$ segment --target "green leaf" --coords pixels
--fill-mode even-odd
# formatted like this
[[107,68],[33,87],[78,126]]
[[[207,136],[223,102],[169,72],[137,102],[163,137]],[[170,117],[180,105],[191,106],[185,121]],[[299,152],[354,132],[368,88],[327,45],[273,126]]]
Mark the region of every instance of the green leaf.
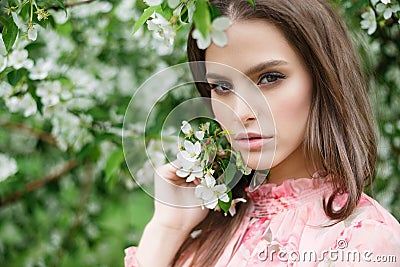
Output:
[[121,164],[124,160],[124,155],[122,149],[119,148],[111,154],[106,163],[105,170],[105,178],[107,182],[111,182],[110,181],[113,176],[118,170],[119,169]]
[[208,30],[211,24],[211,17],[209,8],[206,0],[198,0],[196,3],[196,8],[195,12],[193,16],[193,19],[196,29],[198,29],[202,34],[205,38],[207,36]]
[[10,52],[12,47],[14,44],[18,34],[18,28],[16,24],[14,22],[12,18],[11,17],[8,21],[8,25],[6,26],[4,26],[2,33],[3,40],[7,51]]
[[135,23],[134,26],[134,33],[137,32],[144,23],[149,19],[151,15],[155,12],[159,13],[163,11],[162,10],[160,6],[152,6],[146,9],[145,9],[143,13]]
[[21,69],[17,70],[15,70],[8,73],[7,75],[8,81],[12,86],[16,86],[21,79],[27,74],[26,71],[27,70]]
[[221,16],[221,12],[220,11],[214,4],[210,3],[210,11],[211,19],[213,20],[218,17]]
[[224,202],[218,199],[218,204],[221,208],[223,212],[227,214],[231,205],[232,201],[232,193],[230,189],[227,193],[229,197],[230,201],[228,202]]
[[249,2],[254,9],[256,8],[254,0],[247,0],[247,2]]
[[65,5],[62,0],[56,0],[56,1],[59,5],[64,11],[67,16],[67,10]]
[[235,177],[236,171],[236,166],[234,162],[230,162],[227,167],[224,171],[223,175],[224,177],[224,184],[228,185],[233,179]]
[[174,10],[170,8],[167,2],[164,2],[161,6],[161,12],[160,12],[163,17],[167,20],[168,20],[173,16],[173,12]]
[[0,17],[0,23],[4,25],[6,27],[7,27],[9,23],[7,19],[5,17],[1,16]]

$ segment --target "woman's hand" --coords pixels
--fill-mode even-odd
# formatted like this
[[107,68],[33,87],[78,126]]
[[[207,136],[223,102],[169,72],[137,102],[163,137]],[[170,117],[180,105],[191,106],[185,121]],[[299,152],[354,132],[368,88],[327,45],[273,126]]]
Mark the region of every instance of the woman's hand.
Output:
[[187,233],[205,218],[209,211],[208,209],[201,209],[199,199],[195,197],[194,190],[195,186],[199,183],[197,180],[188,184],[185,179],[177,176],[176,171],[178,168],[178,161],[171,162],[173,163],[166,164],[156,169],[154,176],[155,188],[155,210],[152,222],[166,228],[177,229]]
[[163,266],[168,266],[177,252],[179,248],[194,227],[204,219],[209,211],[208,209],[203,210],[200,206],[200,202],[195,196],[194,189],[198,182],[187,183],[185,179],[176,175],[177,165],[177,160],[175,162],[161,166],[156,171],[154,176],[155,210],[152,220],[147,225],[144,231],[137,250],[136,257],[141,267]]

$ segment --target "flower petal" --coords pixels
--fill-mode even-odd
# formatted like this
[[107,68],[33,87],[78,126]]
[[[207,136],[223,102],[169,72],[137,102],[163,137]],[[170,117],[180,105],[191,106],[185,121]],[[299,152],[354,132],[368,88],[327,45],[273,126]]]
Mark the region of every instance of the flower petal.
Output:
[[224,202],[229,202],[230,200],[229,196],[225,193],[226,194],[224,194],[221,196],[219,196],[219,199]]
[[215,196],[215,198],[213,198],[209,200],[208,199],[206,203],[205,201],[205,207],[210,208],[208,209],[213,209],[217,206],[218,202],[218,200]]
[[183,143],[185,150],[189,152],[189,153],[193,153],[194,151],[194,144],[188,140],[184,140],[184,143]]
[[38,33],[37,30],[37,28],[33,26],[30,26],[32,27],[28,29],[28,34],[27,32],[28,39],[32,41],[36,41]]
[[175,9],[178,5],[180,1],[181,0],[168,0],[168,6],[173,9]]
[[210,175],[206,175],[205,178],[205,180],[204,180],[207,187],[209,188],[213,188],[215,186],[216,182],[214,177]]
[[212,33],[211,31],[212,40],[216,45],[221,47],[225,46],[228,42],[228,40],[226,34],[222,31],[213,31]]
[[195,189],[195,196],[198,198],[202,198],[203,194],[206,189],[206,187],[202,184],[200,184],[196,186]]
[[186,122],[188,121],[183,121],[182,124],[181,129],[184,134],[189,135],[192,130],[192,128],[190,124],[191,123]]
[[219,195],[223,194],[227,192],[227,188],[225,184],[220,184],[218,185],[217,185],[214,187],[214,191],[218,193]]
[[194,176],[192,172],[189,176],[188,178],[187,176],[186,182],[189,182],[187,183],[192,182],[196,179],[196,178],[195,174]]
[[203,36],[199,30],[197,29],[195,29],[192,34],[192,37],[197,40],[197,45],[199,49],[204,49],[208,48],[211,43],[211,38],[210,34],[207,34],[205,38]]
[[185,151],[182,151],[177,154],[177,158],[181,164],[182,165],[182,169],[188,170],[194,167],[195,164],[197,163],[196,160],[192,159],[189,154]]
[[164,1],[162,0],[144,0],[145,3],[149,6],[155,6],[159,5]]
[[204,136],[205,133],[202,131],[196,131],[195,133],[195,137],[199,140],[203,140]]
[[392,10],[389,8],[385,10],[384,15],[383,15],[386,20],[390,18],[391,18],[392,14]]
[[236,214],[236,210],[235,205],[231,205],[230,209],[229,207],[229,212],[231,216],[234,216]]
[[200,142],[196,142],[194,145],[194,152],[197,156],[198,155],[201,153],[201,146]]
[[218,31],[223,31],[227,29],[232,23],[232,22],[228,17],[223,16],[216,18],[212,23],[213,29],[217,30]]
[[189,175],[189,171],[188,173],[187,171],[183,169],[180,169],[176,171],[176,175],[179,177],[184,178],[188,176]]

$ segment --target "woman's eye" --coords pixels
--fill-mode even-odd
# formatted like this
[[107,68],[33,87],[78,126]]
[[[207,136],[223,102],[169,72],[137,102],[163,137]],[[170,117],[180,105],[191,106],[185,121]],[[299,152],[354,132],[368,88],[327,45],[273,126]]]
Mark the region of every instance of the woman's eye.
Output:
[[230,93],[231,90],[233,90],[233,86],[229,82],[219,81],[218,82],[214,82],[210,83],[209,84],[211,88],[211,90],[214,90],[217,94],[221,95]]
[[269,72],[271,73],[267,73],[263,75],[262,75],[259,81],[259,84],[269,84],[277,82],[279,79],[283,79],[287,77],[284,74],[276,72]]

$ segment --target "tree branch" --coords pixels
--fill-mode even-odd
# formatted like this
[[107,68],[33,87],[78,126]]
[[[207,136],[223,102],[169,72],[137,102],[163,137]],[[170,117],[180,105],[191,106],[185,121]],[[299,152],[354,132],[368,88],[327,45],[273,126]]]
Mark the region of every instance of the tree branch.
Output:
[[14,202],[24,197],[26,194],[31,192],[39,188],[44,186],[49,183],[58,179],[65,174],[68,173],[76,167],[78,166],[78,162],[75,158],[67,163],[59,170],[58,171],[43,178],[38,179],[31,182],[25,185],[25,189],[20,191],[15,192],[9,196],[5,197],[4,199],[0,199],[0,208],[5,206],[6,205]]
[[[67,9],[68,8],[76,6],[88,4],[97,0],[82,0],[84,1],[76,2],[68,3],[64,3],[64,5]],[[60,6],[52,6],[47,9],[59,10],[64,9]]]
[[21,131],[30,135],[34,136],[38,139],[56,146],[57,142],[57,141],[55,137],[49,133],[40,131],[29,127],[21,123],[8,122],[0,124],[1,126],[2,127],[11,130],[16,130]]

